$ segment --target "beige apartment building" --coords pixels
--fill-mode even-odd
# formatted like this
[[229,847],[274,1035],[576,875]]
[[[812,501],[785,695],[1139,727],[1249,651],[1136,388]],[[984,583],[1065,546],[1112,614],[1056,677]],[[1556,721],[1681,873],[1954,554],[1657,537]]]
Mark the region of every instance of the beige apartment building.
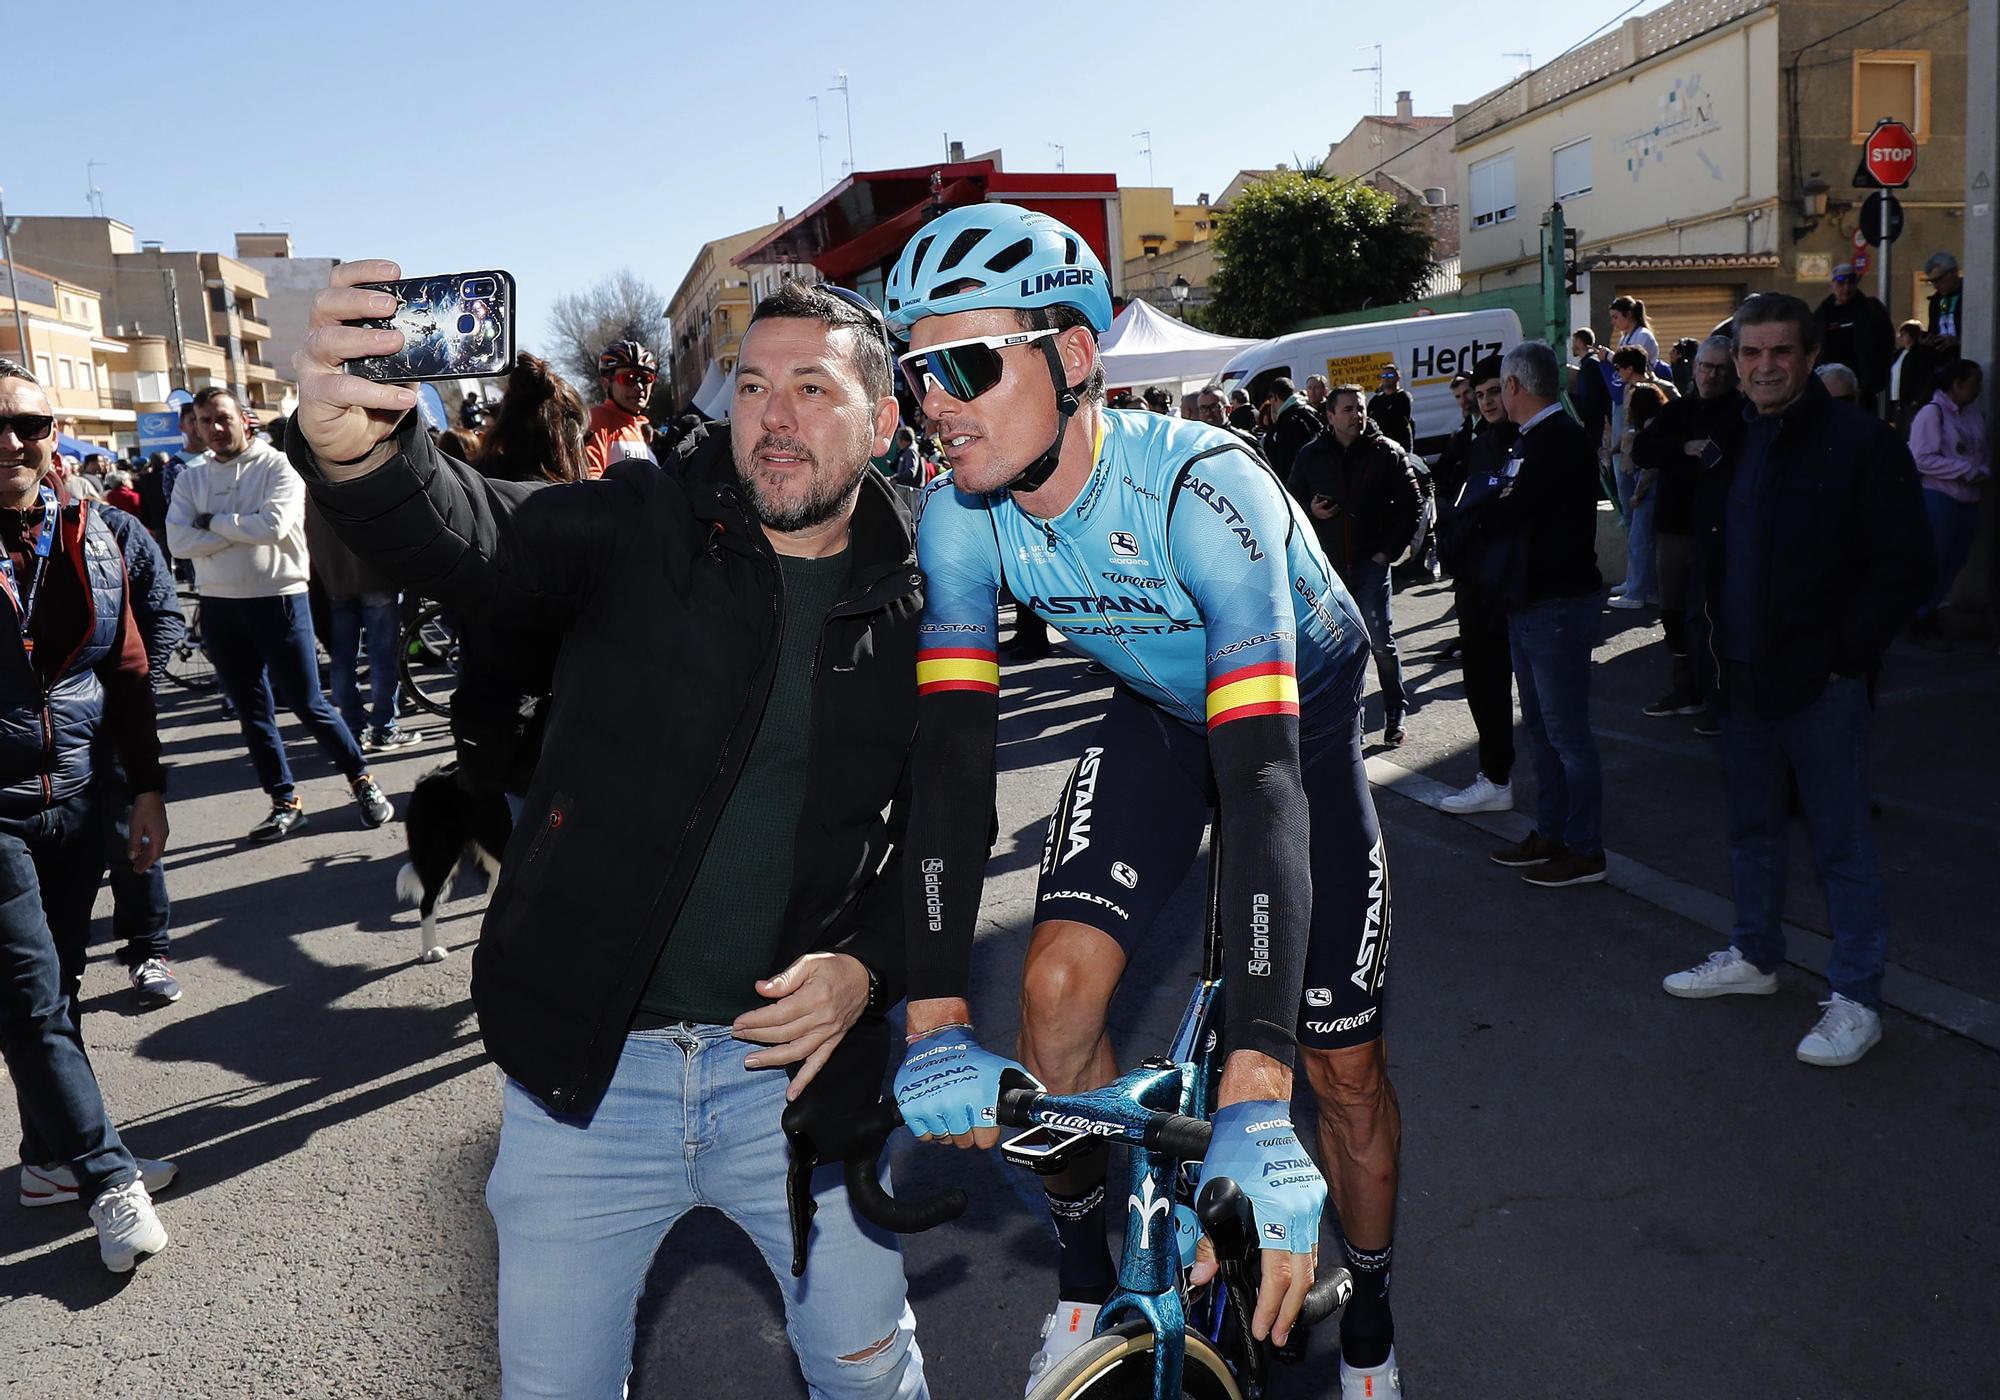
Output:
[[[1709,333],[1751,291],[1787,290],[1815,305],[1827,294],[1831,267],[1852,259],[1863,191],[1850,186],[1864,138],[1880,116],[1908,121],[1920,149],[1914,184],[1899,194],[1907,224],[1895,248],[1889,310],[1894,321],[1925,318],[1922,264],[1936,250],[1962,251],[1966,61],[1965,8],[1948,0],[1911,0],[1886,10],[1865,0],[1676,0],[1508,86],[1455,109],[1460,182],[1462,287],[1470,293],[1540,285],[1540,220],[1560,200],[1588,270],[1570,319],[1608,333],[1607,302],[1624,293],[1643,298],[1660,344]],[[1863,286],[1876,294],[1876,270],[1869,268]]]
[[136,417],[131,390],[115,386],[114,366],[121,366],[128,353],[126,345],[105,335],[98,291],[72,281],[43,273],[29,265],[11,266],[0,260],[0,355],[26,366],[42,384],[65,434],[115,450],[135,441]]
[[1416,115],[1411,91],[1397,91],[1393,113],[1362,116],[1346,136],[1331,144],[1319,167],[1325,174],[1363,182],[1422,214],[1434,241],[1435,256],[1442,260],[1456,256],[1459,243],[1459,220],[1455,194],[1459,178],[1459,163],[1448,131],[1454,119],[1446,115]]
[[160,407],[173,386],[196,391],[213,383],[228,387],[262,418],[278,417],[296,401],[288,372],[270,363],[263,350],[273,331],[259,311],[269,289],[262,273],[231,256],[215,252],[168,251],[156,243],[140,243],[130,225],[100,217],[26,216],[12,240],[24,264],[48,267],[102,292],[101,316],[108,337],[130,347],[127,388],[139,409]]
[[663,369],[676,412],[692,402],[710,376],[725,377],[734,371],[740,340],[756,304],[788,279],[821,280],[811,264],[799,263],[734,265],[733,259],[777,230],[783,219],[708,242],[696,255],[668,304],[667,313],[671,338],[671,364]]

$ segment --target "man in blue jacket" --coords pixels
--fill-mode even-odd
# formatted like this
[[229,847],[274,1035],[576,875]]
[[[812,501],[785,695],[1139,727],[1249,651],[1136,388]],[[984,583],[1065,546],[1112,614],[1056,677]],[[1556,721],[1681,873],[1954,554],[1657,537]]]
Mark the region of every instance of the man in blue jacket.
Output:
[[1719,463],[1703,469],[1696,496],[1696,534],[1714,649],[1720,660],[1731,872],[1736,911],[1729,947],[1663,981],[1669,994],[1691,998],[1774,993],[1785,952],[1783,917],[1789,822],[1788,771],[1796,776],[1833,937],[1824,1014],[1796,1048],[1799,1060],[1824,1067],[1855,1063],[1880,1039],[1879,999],[1888,935],[1883,881],[1871,831],[1868,786],[1869,678],[1928,590],[1936,564],[1912,457],[1894,430],[1854,405],[1834,401],[1814,373],[1820,325],[1802,299],[1774,293],[1749,297],[1735,317],[1736,366],[1746,400],[1743,431]]

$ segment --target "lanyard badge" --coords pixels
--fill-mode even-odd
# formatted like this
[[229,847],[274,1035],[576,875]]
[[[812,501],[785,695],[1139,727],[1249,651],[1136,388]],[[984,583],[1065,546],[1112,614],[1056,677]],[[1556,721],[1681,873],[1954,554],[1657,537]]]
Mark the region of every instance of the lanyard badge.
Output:
[[23,597],[11,555],[0,550],[0,584],[19,615],[21,637],[24,649],[32,661],[34,647],[31,624],[41,582],[55,543],[58,526],[59,506],[54,492],[45,484],[40,491],[42,515],[33,544],[36,562],[25,596]]

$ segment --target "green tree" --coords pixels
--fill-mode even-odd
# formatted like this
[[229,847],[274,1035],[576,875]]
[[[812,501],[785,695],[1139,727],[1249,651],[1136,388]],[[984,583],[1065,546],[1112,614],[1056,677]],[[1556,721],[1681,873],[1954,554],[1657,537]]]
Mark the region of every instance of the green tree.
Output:
[[1217,265],[1206,319],[1218,334],[1268,339],[1307,318],[1412,300],[1434,267],[1433,242],[1420,213],[1371,187],[1316,171],[1283,171],[1253,185],[1221,216],[1215,238]]

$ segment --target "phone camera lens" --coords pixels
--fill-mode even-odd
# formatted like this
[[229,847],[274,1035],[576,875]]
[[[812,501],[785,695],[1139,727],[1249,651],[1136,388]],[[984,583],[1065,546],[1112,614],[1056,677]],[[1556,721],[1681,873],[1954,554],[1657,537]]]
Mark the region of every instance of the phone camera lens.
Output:
[[489,277],[469,278],[460,287],[461,296],[469,300],[490,298],[497,290],[496,280]]

